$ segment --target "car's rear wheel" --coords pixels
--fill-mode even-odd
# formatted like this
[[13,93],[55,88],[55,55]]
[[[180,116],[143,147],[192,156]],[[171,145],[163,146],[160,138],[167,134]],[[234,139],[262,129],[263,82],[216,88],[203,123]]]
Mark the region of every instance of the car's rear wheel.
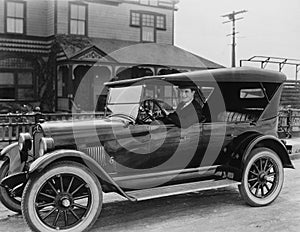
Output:
[[98,179],[88,168],[81,164],[69,161],[65,161],[51,165],[45,170],[29,180],[24,190],[22,200],[22,211],[26,222],[33,231],[53,231],[76,232],[88,230],[94,223],[97,219],[101,211],[103,198],[102,193],[102,189]]
[[281,190],[283,183],[284,177],[283,166],[281,160],[278,156],[273,150],[266,148],[256,148],[251,151],[249,156],[246,160],[243,172],[241,185],[239,185],[240,194],[247,203],[252,206],[264,206],[269,204],[273,202],[278,196]]
[[[11,193],[5,188],[1,186],[0,187],[0,200],[3,205],[10,210],[19,213],[21,213],[21,197],[17,197],[12,194],[14,193]],[[0,181],[8,175],[9,167],[9,160],[7,160],[3,162],[0,169]]]

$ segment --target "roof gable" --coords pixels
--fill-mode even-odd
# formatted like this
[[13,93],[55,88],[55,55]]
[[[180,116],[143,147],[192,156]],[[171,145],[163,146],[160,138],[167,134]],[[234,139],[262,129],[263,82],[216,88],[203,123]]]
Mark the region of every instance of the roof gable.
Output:
[[94,45],[93,46],[86,48],[82,50],[70,57],[70,60],[76,60],[93,61],[97,61],[101,60],[103,62],[117,62],[116,60],[111,57]]

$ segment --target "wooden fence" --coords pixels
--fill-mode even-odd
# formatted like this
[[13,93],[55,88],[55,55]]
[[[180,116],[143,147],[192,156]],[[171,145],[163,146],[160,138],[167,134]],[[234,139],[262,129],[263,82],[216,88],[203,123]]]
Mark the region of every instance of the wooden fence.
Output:
[[45,121],[57,121],[72,120],[76,120],[92,118],[99,118],[104,116],[104,112],[99,112],[97,113],[75,113],[71,114],[67,113],[63,114],[52,113],[48,114],[35,113],[29,114],[0,114],[0,151],[6,145],[18,140],[18,134],[22,132],[27,132],[32,133],[33,128],[38,122]]
[[300,81],[287,80],[284,84],[284,85],[281,97],[280,104],[281,106],[286,107],[295,108],[300,109]]
[[300,136],[300,109],[294,109],[290,108],[290,109],[281,110],[279,114],[279,116],[278,131],[279,137],[283,138],[298,137]]

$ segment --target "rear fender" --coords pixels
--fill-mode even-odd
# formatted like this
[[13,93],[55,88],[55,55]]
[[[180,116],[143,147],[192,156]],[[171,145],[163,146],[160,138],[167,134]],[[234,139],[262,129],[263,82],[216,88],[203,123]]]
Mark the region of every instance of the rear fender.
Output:
[[231,148],[234,153],[242,154],[243,152],[246,148],[249,143],[256,138],[261,136],[263,135],[255,131],[249,131],[242,134],[235,138],[231,144]]
[[293,164],[292,163],[288,154],[288,152],[284,144],[277,138],[273,136],[269,135],[263,135],[255,138],[250,142],[246,148],[243,153],[242,160],[242,164],[246,164],[245,163],[252,150],[257,147],[264,147],[269,148],[277,153],[281,160],[283,164],[284,168],[294,168]]
[[42,171],[44,169],[49,165],[54,162],[67,158],[70,158],[70,160],[75,158],[79,158],[85,166],[87,166],[98,178],[113,185],[118,193],[125,197],[129,200],[133,201],[136,200],[126,194],[120,187],[100,165],[93,159],[89,156],[82,152],[74,150],[57,150],[50,153],[48,153],[41,157],[35,160],[30,166],[29,171],[29,175],[33,174],[33,173]]

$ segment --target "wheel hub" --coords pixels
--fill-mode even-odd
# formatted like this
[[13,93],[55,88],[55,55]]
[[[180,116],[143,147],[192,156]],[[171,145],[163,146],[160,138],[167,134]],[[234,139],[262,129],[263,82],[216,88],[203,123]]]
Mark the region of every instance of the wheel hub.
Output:
[[73,203],[72,197],[68,196],[70,195],[64,194],[58,194],[56,198],[56,207],[61,210],[65,210],[71,207]]
[[67,198],[63,198],[61,201],[62,206],[66,207],[67,208],[71,205],[71,201],[66,197]]
[[259,178],[258,178],[260,183],[265,183],[267,179],[267,174],[264,172],[263,172],[259,174]]

